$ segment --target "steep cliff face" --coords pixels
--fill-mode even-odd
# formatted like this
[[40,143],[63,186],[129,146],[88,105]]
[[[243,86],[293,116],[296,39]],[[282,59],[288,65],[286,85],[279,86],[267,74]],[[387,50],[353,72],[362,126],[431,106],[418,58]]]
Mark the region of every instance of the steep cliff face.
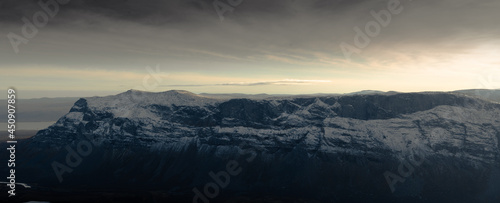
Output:
[[[307,198],[324,202],[349,200],[364,201],[371,200],[454,201],[458,200],[483,201],[499,198],[492,191],[499,188],[500,180],[499,176],[500,104],[449,93],[406,93],[386,95],[316,96],[289,97],[258,99],[218,99],[197,95],[184,91],[174,91],[155,93],[129,91],[118,95],[106,97],[84,98],[77,101],[72,109],[54,125],[41,131],[26,144],[23,170],[32,174],[25,180],[53,186],[104,188],[138,187],[193,195],[192,188],[202,188],[208,182],[213,181],[208,173],[225,169],[228,162],[236,160],[242,169],[221,192],[222,197],[244,195],[256,196],[264,195]],[[73,170],[56,178],[53,162],[67,164],[67,146],[83,153],[81,163],[69,166]]]

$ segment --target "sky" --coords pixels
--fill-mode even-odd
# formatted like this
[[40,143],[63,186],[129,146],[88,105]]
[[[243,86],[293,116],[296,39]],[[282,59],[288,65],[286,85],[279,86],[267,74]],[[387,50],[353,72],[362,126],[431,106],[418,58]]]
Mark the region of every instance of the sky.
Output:
[[294,94],[341,93],[369,90],[410,92],[423,91],[447,91],[478,88],[493,89],[500,88],[500,27],[497,22],[500,17],[500,1],[496,0],[259,0],[65,0],[0,0],[0,85],[2,89],[15,88],[20,98],[100,96],[119,93],[131,89],[136,89],[156,92],[177,89],[200,93]]

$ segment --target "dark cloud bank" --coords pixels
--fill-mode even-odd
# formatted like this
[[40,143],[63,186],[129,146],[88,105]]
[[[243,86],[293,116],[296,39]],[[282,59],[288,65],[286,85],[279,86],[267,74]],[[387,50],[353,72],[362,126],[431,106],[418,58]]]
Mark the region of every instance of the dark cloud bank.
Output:
[[[343,55],[339,47],[340,42],[353,43],[354,34],[353,27],[362,27],[374,18],[369,11],[379,11],[387,8],[388,0],[279,0],[275,1],[261,0],[244,0],[229,12],[224,12],[224,21],[220,20],[212,0],[176,0],[172,1],[150,0],[72,0],[64,5],[60,5],[59,12],[26,44],[20,44],[20,54],[14,54],[9,41],[5,36],[10,32],[19,34],[23,25],[22,17],[30,18],[41,9],[37,0],[9,0],[0,2],[1,46],[0,51],[4,64],[27,64],[58,65],[74,67],[84,64],[110,68],[114,66],[122,68],[138,66],[138,64],[182,61],[202,64],[203,61],[241,63],[275,63],[277,57],[283,62],[314,63],[324,58],[341,59]],[[470,0],[400,0],[404,12],[392,17],[391,24],[383,29],[364,52],[366,57],[378,49],[394,49],[406,45],[417,44],[424,48],[444,50],[460,50],[499,39],[500,32],[496,22],[499,17],[500,2],[493,0],[474,1]]]

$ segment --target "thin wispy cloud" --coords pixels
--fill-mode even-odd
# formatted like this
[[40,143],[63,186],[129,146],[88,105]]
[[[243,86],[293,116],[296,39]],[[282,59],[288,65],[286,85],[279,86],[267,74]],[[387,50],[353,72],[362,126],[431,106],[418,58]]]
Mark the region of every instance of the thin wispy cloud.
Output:
[[164,86],[177,87],[192,87],[213,86],[254,86],[275,85],[307,85],[321,83],[329,83],[332,81],[326,80],[304,80],[290,79],[287,79],[283,80],[266,81],[248,82],[231,82],[227,83],[211,84],[194,84],[172,85],[166,85]]

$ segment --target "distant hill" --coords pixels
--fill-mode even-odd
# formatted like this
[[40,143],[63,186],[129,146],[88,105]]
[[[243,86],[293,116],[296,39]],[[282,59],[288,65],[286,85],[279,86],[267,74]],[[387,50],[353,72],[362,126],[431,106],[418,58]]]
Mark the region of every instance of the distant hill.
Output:
[[462,90],[454,91],[455,93],[459,93],[474,97],[479,98],[484,100],[488,100],[496,102],[500,102],[500,89],[493,90],[481,89],[472,89],[468,90]]

